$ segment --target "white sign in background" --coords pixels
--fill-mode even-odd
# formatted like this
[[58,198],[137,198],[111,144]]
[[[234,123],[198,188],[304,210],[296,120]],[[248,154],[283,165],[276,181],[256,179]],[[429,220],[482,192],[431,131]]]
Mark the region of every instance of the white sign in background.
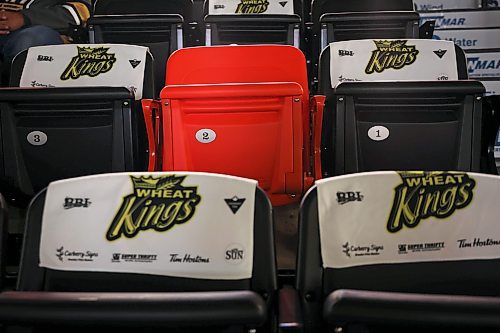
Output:
[[[209,0],[209,15],[227,15],[262,14],[267,15],[294,15],[293,0]],[[240,10],[243,9],[243,14]]]
[[435,30],[434,33],[433,39],[453,41],[456,45],[460,46],[463,50],[482,49],[492,49],[500,47],[500,28],[492,29],[462,29],[440,30]]
[[[377,50],[376,42],[380,40],[359,40],[336,42],[330,44],[331,60],[330,73],[332,89],[340,82],[353,81],[369,81],[384,80],[403,81],[436,80],[445,79],[450,80],[454,80],[458,79],[455,51],[454,43],[447,41],[428,40],[418,39],[407,39],[406,46],[415,46],[418,53],[414,62],[404,66],[400,69],[388,68],[379,73],[375,72],[367,74],[365,70],[370,62],[373,52]],[[438,52],[441,56],[438,55],[434,52]]]
[[[237,177],[196,173],[118,173],[84,177],[54,182],[48,187],[43,215],[40,250],[40,266],[57,270],[72,271],[120,272],[206,279],[245,279],[251,277],[253,264],[253,228],[256,181]],[[135,193],[130,175],[138,177],[155,177],[173,175],[186,177],[181,183],[181,187],[196,187],[200,200],[197,205],[183,206],[178,216],[184,216],[194,208],[194,214],[191,219],[176,224],[166,231],[157,231],[152,228],[138,231],[135,236],[129,238],[121,234],[115,240],[109,240],[106,236],[114,218],[122,206],[125,197]],[[129,209],[142,209],[156,205],[146,202],[147,198],[135,198]],[[126,214],[122,230],[134,230],[138,221]],[[81,203],[62,207],[68,200]],[[237,200],[239,205],[231,207]],[[193,198],[194,193],[190,193],[188,197]],[[174,190],[179,187],[166,187]]]
[[[136,101],[142,98],[147,47],[131,45],[109,44],[69,44],[67,45],[56,45],[33,47],[29,49],[20,82],[20,87],[94,87],[98,86],[119,87],[126,87],[135,93]],[[68,70],[66,79],[61,78],[64,72]],[[104,52],[94,52],[100,48],[105,48]],[[84,73],[91,73],[91,75],[78,75]],[[88,52],[83,51],[78,48],[85,48]],[[108,66],[112,68],[103,72]],[[79,53],[87,53],[81,57]]]
[[484,10],[462,11],[436,12],[420,13],[421,24],[427,21],[434,20],[435,22],[435,29],[439,29],[454,28],[458,29],[465,28],[495,28],[499,27],[500,21],[500,10]]
[[413,0],[416,11],[438,10],[449,9],[471,9],[480,8],[481,4],[481,0]]
[[470,52],[466,53],[468,73],[470,78],[478,79],[485,78],[500,78],[500,51],[492,50],[488,52]]
[[[395,200],[395,189],[404,182],[397,172],[372,172],[324,179],[316,182],[318,191],[318,204],[321,250],[324,268],[344,268],[364,265],[419,262],[500,258],[500,231],[498,227],[500,183],[500,176],[469,173],[468,176],[476,182],[472,192],[472,200],[468,206],[455,210],[451,216],[441,219],[435,217],[423,218],[412,228],[404,226],[397,232],[389,232],[387,226],[389,216]],[[447,205],[452,205],[463,199],[462,192],[469,190],[451,186],[451,190],[446,191],[443,187],[439,194],[442,202],[437,205],[445,211]],[[430,192],[426,186],[408,188],[404,195],[406,200],[411,194],[418,195],[418,190]],[[343,203],[337,201],[339,193],[345,198],[349,197],[354,198]],[[458,184],[460,179],[465,177],[453,177]],[[416,208],[410,205],[408,209],[415,212]],[[448,178],[442,177],[440,181],[445,182]]]

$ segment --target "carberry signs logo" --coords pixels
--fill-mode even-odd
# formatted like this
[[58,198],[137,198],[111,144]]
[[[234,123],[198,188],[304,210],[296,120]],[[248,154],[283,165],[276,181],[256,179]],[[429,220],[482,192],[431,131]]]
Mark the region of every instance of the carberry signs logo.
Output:
[[106,234],[106,239],[110,241],[116,240],[124,236],[128,238],[134,238],[140,231],[152,229],[158,232],[164,232],[177,225],[183,224],[191,220],[195,213],[197,205],[201,202],[201,198],[198,194],[196,186],[188,187],[183,186],[182,183],[187,176],[178,176],[173,175],[155,178],[153,177],[137,177],[131,176],[131,180],[134,187],[134,192],[123,198],[122,204],[112,221]]
[[403,181],[400,185],[395,188],[395,195],[393,204],[387,224],[387,230],[391,233],[395,233],[403,229],[403,227],[414,228],[423,220],[432,217],[443,219],[453,215],[457,209],[461,209],[466,207],[472,202],[473,196],[473,192],[476,182],[465,173],[431,172],[401,172],[400,175]]
[[62,246],[56,249],[56,251],[55,256],[60,260],[58,261],[64,262],[65,260],[69,261],[88,262],[93,262],[95,258],[95,257],[99,257],[97,252],[86,250],[88,251],[82,251],[68,250],[63,247],[65,246]]
[[342,252],[347,256],[345,257],[351,258],[352,256],[356,257],[369,256],[375,256],[380,255],[383,250],[384,250],[384,246],[380,245],[373,244],[367,245],[353,245],[348,242],[344,243],[346,244],[342,244]]

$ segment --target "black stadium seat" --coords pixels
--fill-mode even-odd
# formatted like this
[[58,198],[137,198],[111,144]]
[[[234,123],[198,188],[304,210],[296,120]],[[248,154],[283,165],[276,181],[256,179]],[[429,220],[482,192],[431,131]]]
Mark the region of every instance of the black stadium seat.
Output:
[[[277,287],[271,206],[265,194],[253,180],[221,175],[189,173],[123,173],[76,178],[53,183],[35,197],[29,208],[22,260],[17,291],[0,293],[0,325],[19,325],[57,332],[77,327],[114,329],[118,332],[151,329],[170,329],[187,332],[245,332],[260,327],[265,332],[272,332],[273,314]],[[67,218],[71,218],[71,226],[65,223]],[[68,227],[76,231],[68,234]]]
[[193,4],[191,0],[145,0],[139,1],[109,0],[100,0],[95,3],[93,16],[89,19],[88,23],[91,43],[118,43],[148,46],[155,60],[155,85],[157,89],[157,97],[165,81],[166,62],[170,54],[184,45],[184,37],[185,23],[190,21],[192,13]]
[[321,51],[331,42],[360,39],[377,38],[419,38],[419,15],[413,11],[413,2],[408,0],[402,1],[397,0],[387,1],[368,1],[364,0],[348,1],[342,1],[314,0],[312,6],[311,55],[313,82],[317,82],[318,68],[318,62]]
[[[333,331],[338,332],[496,332],[500,326],[500,283],[498,246],[500,237],[497,227],[499,178],[490,175],[438,172],[425,174],[421,172],[398,173],[394,172],[374,172],[330,178],[313,187],[302,202],[299,225],[299,242],[296,286],[303,312],[305,332]],[[461,191],[459,195],[438,203],[448,193]]]
[[279,44],[301,46],[301,31],[303,15],[303,7],[302,0],[289,0],[251,1],[247,0],[223,2],[219,0],[205,0],[204,8],[205,14],[205,45],[254,44]]
[[[29,52],[25,51],[14,59],[11,87],[19,87],[24,73],[28,74],[22,88],[0,89],[0,132],[2,152],[0,160],[0,181],[10,191],[2,193],[9,199],[30,198],[54,180],[98,173],[126,171],[146,171],[150,162],[148,155],[154,148],[149,141],[140,99],[136,101],[135,93],[123,86],[91,86],[104,85],[113,72],[119,75],[119,81],[127,85],[127,76],[117,72],[117,63],[121,60],[126,69],[130,66],[130,76],[138,74],[131,69],[134,65],[140,70],[144,70],[142,98],[153,98],[153,61],[147,49],[139,50],[145,53],[145,64],[140,65],[141,59],[120,59],[127,56],[109,49],[112,44],[92,45],[86,44],[39,47],[30,49],[34,58],[30,66],[24,66]],[[95,78],[86,81],[85,70],[61,61],[58,56],[59,49],[73,56],[71,64],[83,64],[86,59],[100,59],[104,57],[116,62],[109,68],[109,75],[96,83],[102,72],[91,73]],[[58,82],[48,82],[42,73],[36,74],[45,67],[54,65]],[[64,81],[58,77],[66,68],[69,75]]]
[[[390,67],[365,69],[370,60],[383,53],[384,43],[404,43],[399,50],[411,50],[418,40],[377,41],[367,40],[349,42],[367,46],[370,56],[363,60],[363,51],[349,49],[354,44],[333,43],[323,51],[320,66],[321,70],[319,92],[326,97],[323,119],[316,121],[316,144],[322,143],[315,151],[321,151],[321,159],[316,155],[316,166],[321,165],[322,173],[316,167],[316,177],[327,177],[349,173],[379,170],[446,170],[479,171],[481,158],[482,100],[485,89],[480,82],[466,80],[467,72],[464,53],[450,42],[422,40],[418,44],[415,67],[411,63],[398,69],[392,68],[389,61],[385,63]],[[352,73],[346,61],[356,61],[356,54],[361,57],[358,74]],[[334,44],[340,54],[335,56],[337,63],[330,61]],[[443,61],[450,66],[446,75]],[[376,137],[370,137],[370,131],[374,131]],[[452,68],[455,59],[457,68]],[[413,73],[403,71],[404,67]],[[394,80],[381,82],[375,80]],[[383,59],[378,57],[380,65]],[[386,136],[377,131],[386,132]]]

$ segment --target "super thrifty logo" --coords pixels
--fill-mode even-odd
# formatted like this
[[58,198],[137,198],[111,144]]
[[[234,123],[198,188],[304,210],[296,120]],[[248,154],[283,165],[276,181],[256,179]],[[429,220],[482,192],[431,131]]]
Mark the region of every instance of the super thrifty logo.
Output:
[[371,57],[365,70],[365,74],[371,74],[375,72],[380,73],[390,68],[397,70],[412,64],[416,61],[419,51],[417,50],[415,45],[407,45],[407,40],[400,40],[390,41],[384,40],[382,41],[374,41],[377,49],[373,51]]
[[404,182],[396,187],[394,200],[387,224],[387,230],[392,233],[398,232],[405,226],[409,228],[415,228],[422,220],[432,217],[443,219],[450,216],[458,209],[466,208],[471,202],[473,198],[473,190],[476,182],[465,173],[429,172],[404,172],[399,174]]
[[187,222],[194,216],[196,207],[202,199],[197,192],[197,186],[188,187],[182,186],[182,182],[185,180],[186,176],[177,176],[173,175],[164,177],[137,177],[131,176],[134,192],[124,197],[121,206],[110,225],[106,234],[106,239],[110,241],[114,241],[124,236],[128,238],[133,238],[141,231],[152,229],[159,232],[167,231],[177,224],[182,224]]
[[60,78],[62,80],[77,79],[83,76],[95,77],[99,75],[110,71],[116,61],[115,53],[108,53],[109,48],[101,47],[94,48],[90,47],[77,47],[78,53],[70,62],[62,74]]

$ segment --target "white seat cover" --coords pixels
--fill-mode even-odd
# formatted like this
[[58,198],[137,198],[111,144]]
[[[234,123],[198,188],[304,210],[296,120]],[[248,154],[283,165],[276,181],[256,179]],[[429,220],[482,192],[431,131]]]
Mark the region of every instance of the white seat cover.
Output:
[[72,271],[117,272],[149,274],[190,278],[232,280],[251,278],[253,262],[253,233],[256,181],[237,177],[199,173],[179,173],[124,173],[90,176],[54,182],[48,186],[43,215],[40,250],[40,266],[57,270]]
[[293,0],[209,0],[209,15],[244,15],[249,14],[286,15],[294,15]]
[[70,44],[66,45],[56,45],[35,47],[29,48],[19,87],[94,87],[98,86],[119,87],[126,87],[135,93],[136,100],[142,99],[146,56],[149,48],[132,45],[108,44],[85,44],[79,45]]
[[365,265],[418,262],[500,258],[500,229],[498,225],[500,210],[498,199],[500,192],[500,177],[475,173],[437,172],[433,173],[413,172],[395,173],[390,171],[365,173],[329,178],[317,182],[320,237],[323,268],[344,268]]
[[409,81],[458,80],[455,50],[453,42],[432,40],[405,39],[399,40],[392,39],[386,40],[373,40],[359,40],[335,42],[330,44],[330,75],[332,88],[335,88],[338,83],[345,82],[390,80],[395,81]]

